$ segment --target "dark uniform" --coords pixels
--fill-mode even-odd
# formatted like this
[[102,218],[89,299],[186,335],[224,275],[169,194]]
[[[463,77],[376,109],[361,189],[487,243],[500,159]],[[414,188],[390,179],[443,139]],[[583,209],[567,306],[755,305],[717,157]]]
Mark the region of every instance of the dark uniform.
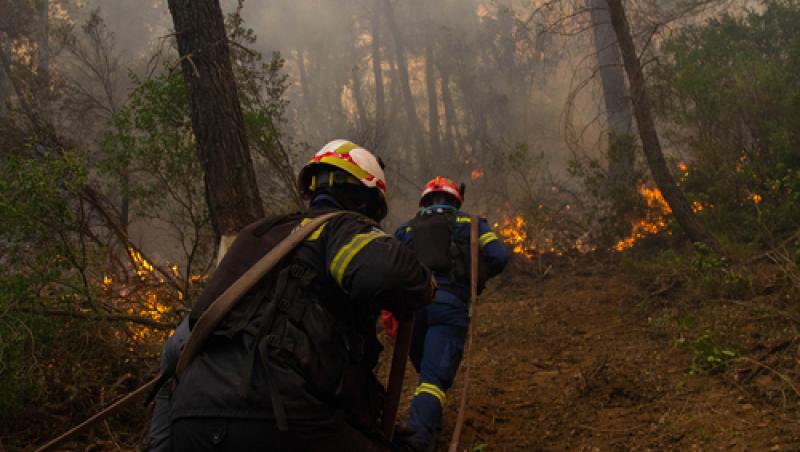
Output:
[[[246,295],[215,332],[178,381],[171,410],[173,450],[205,450],[356,451],[385,450],[386,445],[377,431],[385,390],[372,374],[382,348],[376,337],[376,321],[381,308],[405,316],[430,302],[432,294],[431,276],[410,251],[378,228],[374,222],[353,212],[328,220]],[[295,226],[324,213],[342,208],[333,197],[324,194],[315,197],[307,214],[276,220],[261,220],[242,231],[192,310],[192,318],[196,320],[209,303]]]
[[[162,384],[154,398],[154,407],[148,435],[148,452],[170,452],[170,421],[172,390],[172,384]],[[185,317],[167,340],[162,350],[160,364],[160,374],[174,374],[181,351],[189,336],[189,318]]]
[[[414,441],[419,447],[428,448],[441,427],[443,408],[446,402],[446,393],[452,385],[462,358],[468,323],[468,302],[470,297],[469,274],[469,251],[471,216],[449,205],[435,205],[421,209],[414,220],[399,227],[395,233],[396,238],[412,248],[419,248],[419,236],[415,242],[415,221],[430,215],[445,215],[451,223],[452,243],[428,244],[422,245],[430,248],[444,245],[445,249],[456,250],[450,257],[456,261],[448,271],[435,271],[438,286],[433,303],[416,314],[411,351],[412,362],[419,374],[419,382],[411,407],[407,428],[414,431]],[[480,268],[479,289],[490,278],[500,273],[508,262],[508,255],[506,249],[484,219],[479,219]]]

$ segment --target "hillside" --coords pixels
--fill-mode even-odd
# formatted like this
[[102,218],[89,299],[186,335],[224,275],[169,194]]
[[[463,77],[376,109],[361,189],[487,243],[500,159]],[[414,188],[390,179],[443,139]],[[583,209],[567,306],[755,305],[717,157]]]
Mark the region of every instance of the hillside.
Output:
[[[798,368],[797,325],[776,309],[774,296],[755,296],[748,301],[712,300],[694,305],[681,297],[687,292],[677,285],[664,289],[646,291],[639,280],[624,269],[620,258],[583,261],[551,270],[542,278],[529,264],[519,263],[482,298],[477,314],[476,350],[472,353],[473,373],[462,449],[494,451],[535,450],[795,450],[800,449],[800,427],[797,390],[787,375]],[[445,451],[456,415],[461,388],[458,382],[451,393],[445,430],[439,449]],[[728,355],[720,343],[730,344],[730,353],[737,356],[709,371],[699,363]]]

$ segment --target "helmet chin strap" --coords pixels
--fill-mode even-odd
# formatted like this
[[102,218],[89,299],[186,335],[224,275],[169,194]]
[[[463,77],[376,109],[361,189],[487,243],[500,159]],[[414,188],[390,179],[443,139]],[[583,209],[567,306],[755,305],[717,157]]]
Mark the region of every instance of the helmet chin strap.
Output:
[[323,189],[321,193],[326,193],[335,199],[343,208],[360,213],[376,221],[381,221],[385,216],[385,212],[377,207],[379,204],[375,202],[371,202],[368,198],[375,195],[365,187],[347,186],[336,186]]

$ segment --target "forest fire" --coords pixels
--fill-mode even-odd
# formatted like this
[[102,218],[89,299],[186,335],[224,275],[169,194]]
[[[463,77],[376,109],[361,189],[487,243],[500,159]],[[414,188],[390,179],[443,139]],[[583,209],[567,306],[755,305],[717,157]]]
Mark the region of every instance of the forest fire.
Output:
[[[639,190],[640,195],[647,201],[647,209],[644,218],[633,223],[630,235],[619,241],[612,249],[619,252],[629,249],[634,246],[637,242],[646,237],[656,235],[668,227],[668,218],[673,212],[658,188],[651,188],[643,184]],[[692,211],[696,213],[714,206],[698,201],[692,201]],[[683,164],[682,171],[686,171],[685,163]]]
[[512,218],[508,216],[504,217],[501,223],[495,223],[494,227],[500,235],[504,243],[511,245],[513,253],[523,255],[527,257],[533,257],[536,251],[535,247],[528,237],[526,220],[521,215],[517,215]]
[[[185,299],[186,293],[166,283],[165,276],[137,250],[129,247],[128,252],[131,264],[129,271],[136,277],[129,280],[125,275],[118,278],[105,274],[100,284],[101,288],[106,291],[111,291],[118,307],[126,314],[146,321],[161,322],[167,322],[166,316],[176,304]],[[171,331],[134,322],[127,324],[126,331],[117,331],[117,338],[127,338],[131,352],[135,345],[147,342],[162,343]],[[188,282],[190,286],[204,280],[206,276],[194,274],[190,276]],[[168,267],[169,272],[176,278],[180,279],[180,271],[177,263]]]
[[[592,252],[598,248],[594,245],[585,241],[583,237],[573,241],[554,240],[551,234],[543,233],[542,237],[530,237],[530,226],[523,215],[503,215],[501,220],[493,224],[504,243],[510,246],[513,253],[523,255],[530,258],[539,254],[549,254],[562,255],[569,250],[574,250],[580,253]],[[647,205],[644,216],[632,223],[630,234],[611,247],[610,251],[620,252],[631,248],[644,238],[656,235],[667,229],[672,211],[659,189],[642,185],[639,189],[639,193],[645,201]],[[692,210],[697,213],[713,206],[695,200],[692,204]],[[565,205],[564,210],[571,210],[571,205]],[[753,198],[753,202],[759,202]]]
[[640,195],[647,201],[647,209],[644,218],[633,223],[629,236],[619,241],[614,245],[613,250],[620,252],[633,247],[636,242],[646,237],[657,234],[666,228],[668,224],[667,218],[672,212],[670,207],[663,197],[659,189],[647,187],[646,185],[642,185],[639,190]]

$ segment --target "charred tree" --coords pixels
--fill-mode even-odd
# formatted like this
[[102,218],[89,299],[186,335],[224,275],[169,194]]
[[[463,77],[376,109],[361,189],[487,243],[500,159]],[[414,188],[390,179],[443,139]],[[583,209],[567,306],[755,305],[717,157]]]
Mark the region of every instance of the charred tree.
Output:
[[607,115],[608,135],[608,180],[622,189],[633,192],[635,182],[634,177],[635,150],[630,144],[630,137],[632,130],[632,113],[626,94],[624,67],[617,43],[606,0],[587,0],[587,5],[590,9],[594,40],[605,107]]
[[702,243],[718,253],[722,252],[719,242],[697,219],[688,200],[678,186],[666,163],[653,119],[651,103],[649,99],[640,62],[637,55],[630,29],[621,0],[607,0],[612,24],[615,33],[630,85],[633,108],[642,142],[643,150],[655,182],[671,209],[678,223],[692,241]]
[[375,128],[376,142],[379,142],[382,136],[382,131],[385,119],[385,100],[383,76],[381,53],[381,39],[380,26],[382,14],[382,4],[384,0],[375,0],[371,28],[372,26],[372,40],[371,44],[372,62],[375,84]]
[[173,19],[183,76],[186,83],[190,100],[192,126],[197,140],[198,156],[204,171],[206,192],[210,215],[215,232],[225,241],[233,236],[244,226],[262,217],[264,212],[257,186],[232,67],[229,47],[222,12],[218,0],[168,0],[168,5]]

